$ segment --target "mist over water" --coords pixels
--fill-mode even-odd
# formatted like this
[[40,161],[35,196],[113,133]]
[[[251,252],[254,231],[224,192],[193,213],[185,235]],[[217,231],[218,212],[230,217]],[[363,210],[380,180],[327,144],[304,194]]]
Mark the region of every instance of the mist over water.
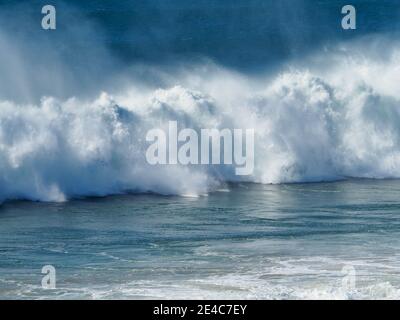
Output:
[[[341,8],[348,3],[344,1],[282,0],[240,0],[235,2],[202,0],[193,3],[183,0],[117,1],[105,0],[71,1],[59,0],[51,1],[57,10],[57,30],[53,32],[41,30],[41,7],[49,3],[43,0],[22,1],[2,0],[0,4],[0,38],[1,48],[0,97],[20,101],[37,102],[43,96],[69,97],[94,95],[102,90],[110,91],[120,88],[124,80],[129,81],[136,75],[142,84],[153,84],[158,79],[149,72],[149,68],[165,70],[172,75],[179,69],[208,61],[247,74],[278,73],[294,60],[301,64],[305,56],[328,47],[336,46],[339,41],[351,41],[367,35],[386,36],[393,40],[398,37],[400,11],[395,0],[374,1],[355,0],[351,3],[358,8],[357,21],[359,26],[355,32],[341,30]],[[141,73],[136,69],[141,66]]]
[[[399,11],[394,1],[370,1],[368,7],[361,1],[353,1],[359,11],[357,32],[344,32],[340,27],[342,1],[240,1],[233,4],[211,1],[188,2],[184,1],[120,1],[117,5],[110,1],[54,1],[57,11],[57,30],[48,32],[40,28],[42,1],[19,2],[1,1],[0,9],[0,200],[15,199],[62,201],[78,196],[105,195],[126,192],[153,192],[165,194],[200,195],[223,187],[226,182],[245,181],[267,184],[335,180],[350,177],[377,178],[399,178],[400,161],[399,146],[399,54],[397,18]],[[166,127],[169,121],[177,121],[182,128],[252,128],[256,129],[255,170],[251,177],[236,177],[231,166],[194,167],[180,166],[150,167],[145,161],[146,132],[155,127]]]
[[[399,34],[400,8],[398,0],[351,0],[357,11],[357,31],[341,30],[341,8],[349,2],[340,0],[240,0],[234,1],[188,0],[51,0],[57,11],[57,31],[41,30],[43,0],[18,1],[0,0],[0,298],[73,299],[173,299],[399,299],[399,264],[400,120],[400,51]],[[254,172],[249,176],[235,176],[235,165],[180,166],[176,165],[150,166],[146,160],[146,133],[153,128],[168,129],[169,121],[178,122],[178,129],[255,129]],[[50,264],[57,270],[57,289],[43,290],[41,267]],[[346,270],[355,270],[354,286],[345,286]]]

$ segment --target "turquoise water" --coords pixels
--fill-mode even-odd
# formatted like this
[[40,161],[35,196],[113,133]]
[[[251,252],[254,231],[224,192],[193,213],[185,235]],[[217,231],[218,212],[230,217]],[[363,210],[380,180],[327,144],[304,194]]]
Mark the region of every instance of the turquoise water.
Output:
[[[124,195],[101,198],[90,198],[61,203],[10,202],[0,206],[0,298],[109,298],[136,299],[159,298],[217,298],[326,299],[398,298],[400,294],[400,262],[399,181],[352,180],[331,183],[275,185],[239,184],[198,198],[166,197],[151,195]],[[56,268],[57,289],[51,290],[41,288],[41,267],[51,264]],[[346,274],[343,268],[355,271],[355,286],[347,286],[342,282]]]

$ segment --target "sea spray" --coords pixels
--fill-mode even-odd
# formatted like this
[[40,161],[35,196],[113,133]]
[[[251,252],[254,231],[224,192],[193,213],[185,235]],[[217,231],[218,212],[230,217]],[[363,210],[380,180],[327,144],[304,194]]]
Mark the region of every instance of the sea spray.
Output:
[[[113,96],[106,92],[91,100],[75,98],[60,100],[53,97],[43,98],[40,104],[20,104],[9,100],[0,102],[0,199],[24,199],[50,201],[63,201],[72,197],[115,194],[125,192],[154,192],[164,194],[200,195],[216,189],[226,182],[286,183],[334,180],[346,177],[381,178],[400,178],[400,97],[396,84],[400,82],[398,70],[399,54],[396,49],[386,62],[374,61],[365,56],[351,55],[335,63],[332,68],[291,68],[265,80],[247,78],[219,67],[208,67],[207,72],[188,77],[177,75],[180,85],[142,90],[135,84]],[[254,172],[249,176],[238,176],[231,165],[209,166],[164,165],[152,166],[146,162],[146,133],[153,128],[168,128],[169,121],[175,121],[184,127],[199,131],[203,128],[217,129],[254,128],[255,137]]]

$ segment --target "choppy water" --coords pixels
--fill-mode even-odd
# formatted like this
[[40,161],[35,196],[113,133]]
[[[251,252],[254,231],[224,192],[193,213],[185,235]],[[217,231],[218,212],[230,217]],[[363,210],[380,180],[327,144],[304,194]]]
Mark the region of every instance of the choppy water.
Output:
[[[357,31],[344,31],[341,27],[341,8],[349,2],[340,0],[284,0],[194,1],[178,0],[121,1],[101,0],[52,0],[57,9],[57,31],[42,30],[40,9],[47,1],[0,0],[0,298],[258,298],[287,299],[324,298],[355,299],[400,297],[399,221],[400,169],[400,60],[399,27],[400,7],[397,0],[352,0],[357,9]],[[167,125],[169,121],[177,121],[182,128],[255,128],[255,168],[253,176],[238,179],[230,166],[197,167],[171,166],[150,167],[145,158],[147,130]],[[57,290],[43,290],[41,267],[52,264],[57,270]],[[355,179],[328,183],[302,183],[341,180],[347,176]],[[382,178],[394,180],[360,180],[356,178]],[[9,201],[14,199],[51,202]],[[166,197],[142,193],[170,194]],[[120,195],[133,190],[137,195]]]
[[[105,198],[82,199],[58,204],[24,202],[5,203],[0,209],[0,298],[133,298],[137,299],[158,298],[211,298],[326,299],[400,298],[400,221],[400,181],[353,180],[333,183],[278,185],[257,185],[251,184],[233,185],[204,197],[192,198],[149,195],[124,195]],[[41,289],[41,267],[50,264],[57,270],[57,290]],[[351,267],[355,270],[355,288],[343,282]]]

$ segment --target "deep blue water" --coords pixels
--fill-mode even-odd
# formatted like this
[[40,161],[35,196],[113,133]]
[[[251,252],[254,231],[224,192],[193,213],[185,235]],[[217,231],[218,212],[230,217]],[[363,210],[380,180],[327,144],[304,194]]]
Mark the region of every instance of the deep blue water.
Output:
[[[398,39],[400,12],[397,0],[355,0],[351,2],[357,8],[357,30],[351,31],[341,29],[341,8],[349,2],[342,0],[242,0],[237,1],[211,0],[188,1],[184,0],[115,1],[111,0],[55,0],[51,2],[57,8],[57,30],[53,32],[44,32],[41,27],[41,7],[49,3],[43,0],[22,1],[2,0],[0,4],[0,36],[7,35],[3,41],[16,50],[24,65],[17,70],[24,70],[23,81],[20,77],[14,79],[16,71],[11,59],[17,59],[15,52],[9,52],[7,47],[2,54],[2,60],[7,62],[0,70],[7,80],[0,79],[0,97],[25,101],[38,101],[44,95],[53,95],[65,98],[78,95],[94,95],[100,90],[114,90],[118,88],[116,77],[130,77],[139,71],[129,70],[134,66],[146,66],[145,71],[139,74],[143,83],[159,81],[157,77],[148,73],[146,67],[151,66],[173,73],[180,68],[211,61],[221,66],[247,74],[260,74],[278,72],[290,61],[303,61],[303,57],[326,48],[334,47],[340,42],[378,36],[390,39]],[[379,43],[376,49],[385,55],[381,49],[388,45]],[[44,72],[50,72],[51,76],[37,76]]]
[[[186,1],[182,0],[151,0],[147,1],[123,0],[118,1],[106,0],[69,1],[55,0],[51,2],[58,10],[58,32],[45,33],[39,28],[41,17],[40,8],[48,2],[40,0],[27,1],[1,0],[0,9],[8,15],[0,21],[0,27],[5,30],[13,30],[17,38],[26,39],[31,47],[39,46],[47,40],[51,38],[51,45],[62,52],[65,59],[78,59],[74,62],[86,62],[85,52],[95,50],[99,41],[106,44],[113,54],[125,64],[135,62],[153,63],[159,65],[195,60],[204,57],[210,58],[221,64],[244,71],[261,71],[271,65],[292,58],[298,58],[321,46],[331,44],[336,41],[355,39],[370,34],[384,33],[388,35],[397,35],[399,30],[400,10],[397,0],[355,0],[350,3],[357,8],[357,31],[346,31],[341,29],[341,8],[349,2],[342,0],[241,0],[237,1],[213,0]],[[89,25],[96,32],[88,32]]]

